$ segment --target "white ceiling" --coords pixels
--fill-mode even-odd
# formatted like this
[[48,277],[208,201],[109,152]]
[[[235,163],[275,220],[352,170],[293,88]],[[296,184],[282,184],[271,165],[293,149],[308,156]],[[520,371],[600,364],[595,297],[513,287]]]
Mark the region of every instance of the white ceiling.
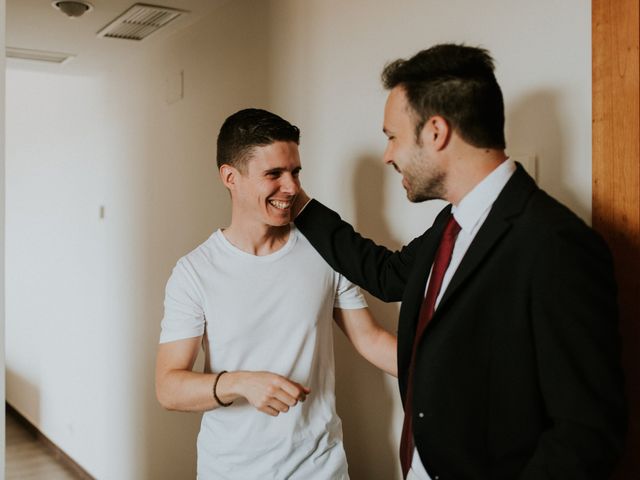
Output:
[[[6,46],[10,47],[49,51],[73,54],[75,58],[63,65],[37,66],[48,70],[71,71],[91,69],[97,66],[104,59],[144,48],[150,43],[159,42],[164,38],[188,27],[228,0],[86,0],[94,6],[92,10],[77,18],[71,19],[52,6],[52,0],[6,0]],[[189,14],[175,20],[162,29],[141,41],[135,41],[105,38],[98,38],[96,33],[135,3],[143,3],[176,8],[189,11]],[[26,61],[8,59],[8,65],[26,64]]]

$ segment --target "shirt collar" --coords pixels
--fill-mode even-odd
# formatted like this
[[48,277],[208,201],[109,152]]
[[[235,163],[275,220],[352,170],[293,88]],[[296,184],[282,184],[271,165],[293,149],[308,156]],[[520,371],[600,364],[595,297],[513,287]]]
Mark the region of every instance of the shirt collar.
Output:
[[471,233],[477,228],[479,223],[484,217],[516,169],[515,162],[508,158],[497,167],[470,191],[464,197],[457,206],[452,206],[452,213],[463,231]]

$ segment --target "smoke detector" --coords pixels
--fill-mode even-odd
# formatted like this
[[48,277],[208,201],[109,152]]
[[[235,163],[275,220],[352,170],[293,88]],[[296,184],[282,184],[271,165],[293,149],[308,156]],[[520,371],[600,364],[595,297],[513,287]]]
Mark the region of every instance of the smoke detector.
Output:
[[70,18],[76,18],[81,16],[85,13],[93,9],[93,6],[89,3],[85,1],[81,0],[55,0],[52,2],[52,6],[68,16]]

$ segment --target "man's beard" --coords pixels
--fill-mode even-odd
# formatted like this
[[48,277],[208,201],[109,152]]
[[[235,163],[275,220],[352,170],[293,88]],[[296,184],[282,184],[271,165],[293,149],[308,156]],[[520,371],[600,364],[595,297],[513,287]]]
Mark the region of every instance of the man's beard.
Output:
[[421,154],[421,150],[419,148],[412,157],[411,164],[403,171],[408,188],[406,188],[407,193],[407,197],[411,202],[416,203],[436,199],[444,199],[446,191],[445,184],[446,172],[436,167],[427,165],[425,160]]

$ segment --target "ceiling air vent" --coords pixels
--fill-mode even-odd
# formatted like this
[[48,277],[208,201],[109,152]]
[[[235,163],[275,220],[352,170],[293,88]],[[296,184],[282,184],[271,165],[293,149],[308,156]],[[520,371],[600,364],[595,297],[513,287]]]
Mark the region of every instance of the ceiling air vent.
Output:
[[11,47],[7,46],[5,50],[6,57],[15,59],[33,61],[62,64],[75,57],[76,56],[66,53],[45,51]]
[[97,33],[98,37],[102,37],[140,41],[155,32],[177,18],[188,13],[187,11],[165,7],[143,4],[135,4],[105,27]]

